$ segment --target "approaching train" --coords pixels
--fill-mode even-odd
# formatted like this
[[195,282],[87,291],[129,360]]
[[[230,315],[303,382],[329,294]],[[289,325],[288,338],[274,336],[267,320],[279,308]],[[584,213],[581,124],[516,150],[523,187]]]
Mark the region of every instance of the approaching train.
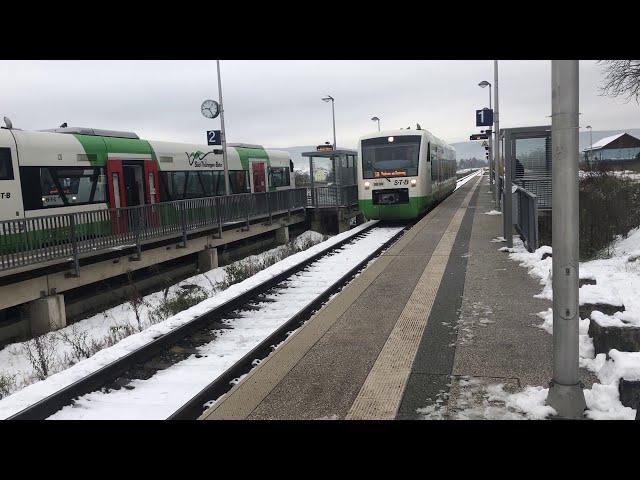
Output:
[[411,219],[419,216],[434,204],[454,191],[456,184],[456,150],[424,129],[413,129],[378,132],[362,137],[359,142],[358,183],[359,207],[368,219]]
[[[46,215],[56,215],[90,210],[134,206],[190,198],[224,195],[225,187],[222,150],[211,146],[161,141],[149,141],[141,139],[134,133],[84,128],[61,128],[39,131],[27,131],[11,128],[10,124],[0,129],[0,220],[11,220]],[[287,152],[265,149],[258,145],[229,144],[227,149],[229,176],[232,193],[261,192],[294,188],[293,164]]]

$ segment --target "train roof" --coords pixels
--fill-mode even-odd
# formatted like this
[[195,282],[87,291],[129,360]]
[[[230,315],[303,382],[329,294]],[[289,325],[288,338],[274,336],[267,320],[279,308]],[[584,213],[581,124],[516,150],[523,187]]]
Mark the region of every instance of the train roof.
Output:
[[94,136],[111,137],[119,138],[140,139],[140,138],[136,133],[132,132],[90,128],[84,127],[61,127],[61,128],[37,130],[43,132],[49,132],[67,134],[77,134]]
[[369,134],[362,136],[359,140],[363,140],[382,137],[397,136],[405,136],[418,135],[425,136],[431,141],[435,141],[441,144],[446,147],[452,149],[455,153],[455,148],[446,142],[432,134],[430,131],[423,129],[400,129],[396,130],[386,130]]

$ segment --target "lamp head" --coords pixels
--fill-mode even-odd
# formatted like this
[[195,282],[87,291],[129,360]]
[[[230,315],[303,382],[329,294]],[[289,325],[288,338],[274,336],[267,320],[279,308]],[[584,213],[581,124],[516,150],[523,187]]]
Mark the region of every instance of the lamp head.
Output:
[[491,84],[487,81],[483,81],[478,84],[478,85],[483,88],[487,86],[491,86]]
[[376,116],[375,116],[370,119],[373,121],[379,121],[380,119]]
[[328,95],[327,96],[322,98],[322,100],[326,102],[333,101],[334,101],[334,98],[332,96]]

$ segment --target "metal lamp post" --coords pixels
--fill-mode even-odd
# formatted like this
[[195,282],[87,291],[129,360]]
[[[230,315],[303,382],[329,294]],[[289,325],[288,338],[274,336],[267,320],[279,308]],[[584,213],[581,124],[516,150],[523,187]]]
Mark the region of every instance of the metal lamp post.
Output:
[[590,148],[588,157],[587,157],[589,161],[593,158],[593,151],[592,132],[592,128],[590,125],[585,127],[588,129],[590,134]]
[[552,146],[553,150],[552,165],[552,244],[553,330],[553,376],[546,401],[561,418],[582,418],[586,407],[585,396],[578,376],[579,362],[579,249],[578,151],[579,65],[578,60],[552,60]]
[[373,121],[377,121],[378,131],[380,131],[380,119],[376,116],[375,116],[370,119]]
[[332,107],[333,130],[333,145],[334,151],[336,148],[336,143],[335,122],[335,116],[334,103],[334,99],[332,96],[328,95],[325,97],[321,99],[326,102],[327,102],[331,101]]
[[223,162],[225,182],[225,194],[230,196],[230,185],[228,165],[227,148],[224,119],[224,112],[221,83],[220,64],[219,60],[216,60],[217,66],[217,76],[218,80],[219,100],[220,111],[221,125],[221,140],[223,151]]
[[[495,157],[493,149],[492,140],[490,136],[489,140],[490,158],[489,157],[490,183],[490,189],[493,189],[495,170]],[[489,109],[492,110],[491,91],[491,83],[484,80],[477,85],[482,88],[489,87]],[[492,171],[494,172],[492,175]]]
[[496,187],[495,190],[495,202],[497,210],[501,210],[500,201],[500,192],[498,186],[499,170],[502,162],[501,157],[501,148],[499,133],[499,108],[498,85],[498,61],[494,59],[494,81],[493,85],[494,89],[494,97],[496,101],[494,115],[494,166]]

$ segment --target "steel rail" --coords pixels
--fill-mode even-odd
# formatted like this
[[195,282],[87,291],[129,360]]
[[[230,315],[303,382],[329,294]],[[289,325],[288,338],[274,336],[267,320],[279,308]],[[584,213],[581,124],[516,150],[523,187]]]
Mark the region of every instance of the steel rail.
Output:
[[298,329],[307,320],[327,301],[332,294],[341,290],[358,273],[366,267],[369,262],[385,250],[413,225],[409,224],[406,228],[402,229],[323,291],[272,333],[223,373],[214,380],[169,417],[168,420],[195,420],[204,412],[203,404],[208,401],[217,399],[232,388],[231,381],[247,373],[253,369],[255,360],[262,360],[270,355],[275,350],[277,345],[288,337],[288,332]]
[[208,324],[248,303],[255,297],[264,293],[291,276],[301,271],[322,257],[328,254],[373,228],[377,224],[373,224],[359,232],[333,245],[327,247],[302,262],[287,269],[275,276],[218,306],[206,313],[172,330],[157,337],[148,343],[50,395],[7,418],[7,420],[41,420],[49,417],[65,406],[72,404],[74,399],[99,389],[120,376],[137,364],[147,361],[189,335],[203,328]]

